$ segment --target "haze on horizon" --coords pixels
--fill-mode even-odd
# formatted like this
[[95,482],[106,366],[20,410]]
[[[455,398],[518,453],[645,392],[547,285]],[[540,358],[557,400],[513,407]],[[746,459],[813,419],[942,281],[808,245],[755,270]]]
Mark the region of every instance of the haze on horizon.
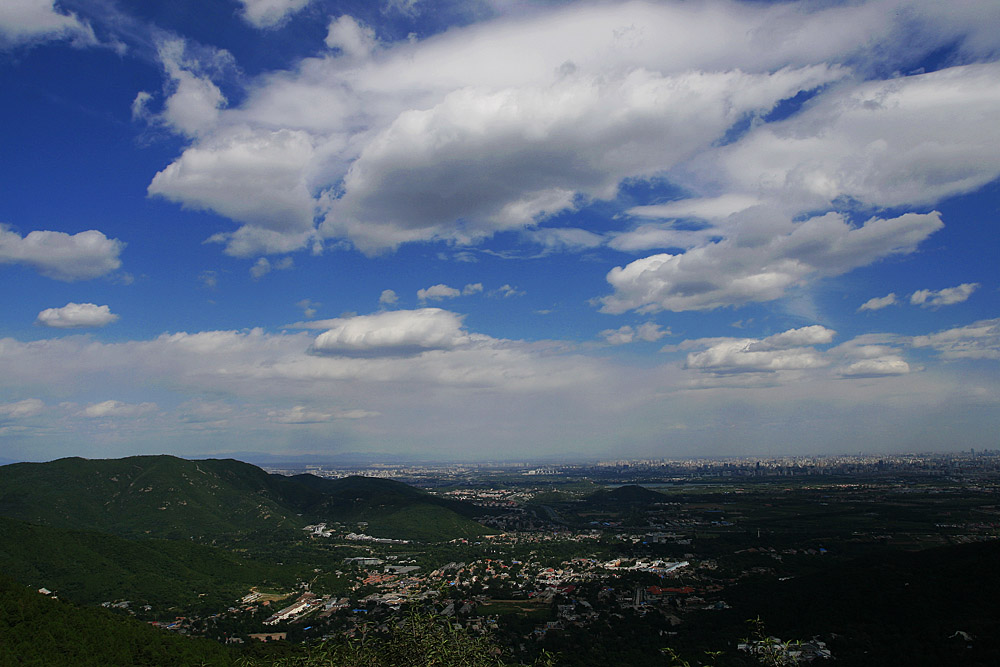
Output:
[[375,452],[438,460],[724,456],[994,449],[1000,429],[1000,182],[1000,4],[990,0],[598,2],[243,0],[29,0],[0,8],[0,82],[2,86],[0,248],[0,458],[24,460],[168,453],[183,456],[247,451],[281,455]]

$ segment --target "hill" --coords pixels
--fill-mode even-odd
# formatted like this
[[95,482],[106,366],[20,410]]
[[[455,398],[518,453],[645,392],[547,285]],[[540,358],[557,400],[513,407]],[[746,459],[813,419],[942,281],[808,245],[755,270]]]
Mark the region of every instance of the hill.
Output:
[[609,490],[600,490],[585,498],[587,502],[593,505],[621,507],[619,506],[648,505],[668,500],[666,495],[635,484],[623,486]]
[[65,528],[84,529],[127,535],[145,535],[169,538],[195,538],[279,526],[298,528],[305,524],[282,501],[267,473],[251,465],[232,460],[188,461],[170,456],[142,456],[119,459],[99,460],[68,458],[46,463],[23,463],[0,467],[0,514],[33,523]]
[[70,665],[77,667],[114,667],[119,666],[182,667],[190,665],[235,665],[234,655],[223,646],[210,640],[188,638],[156,629],[135,620],[121,617],[101,609],[80,608],[70,603],[44,596],[0,574],[0,667]]
[[477,510],[460,502],[442,499],[397,481],[360,477],[331,480],[308,475],[290,477],[270,474],[249,464],[229,459],[186,460],[170,456],[141,456],[97,461],[71,457],[47,463],[21,463],[0,467],[0,515],[51,527],[106,532],[126,536],[142,536],[209,541],[220,536],[278,529],[298,529],[311,522],[369,522],[368,532],[383,531],[377,536],[424,540],[449,539],[483,534],[484,528],[468,518]]
[[135,608],[149,603],[156,617],[171,616],[167,612],[172,607],[190,608],[195,605],[211,608],[225,607],[244,594],[251,586],[272,584],[292,586],[296,579],[292,570],[247,559],[229,551],[182,540],[141,539],[131,540],[102,533],[74,531],[30,524],[0,516],[0,571],[33,588],[45,587],[65,599],[84,604],[98,604],[105,601],[130,600]]

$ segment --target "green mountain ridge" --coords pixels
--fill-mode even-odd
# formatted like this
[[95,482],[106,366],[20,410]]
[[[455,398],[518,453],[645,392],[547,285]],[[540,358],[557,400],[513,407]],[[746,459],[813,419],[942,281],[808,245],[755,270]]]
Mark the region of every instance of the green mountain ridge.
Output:
[[[306,475],[292,477],[270,474],[255,466],[231,459],[188,460],[162,455],[99,460],[68,458],[46,463],[19,463],[0,467],[0,515],[32,523],[69,529],[100,531],[128,537],[143,536],[176,539],[210,540],[221,536],[276,529],[299,529],[312,522],[368,522],[368,532],[382,530],[377,536],[422,540],[443,540],[484,534],[485,528],[469,519],[477,510],[457,501],[442,499],[403,483],[374,478],[354,477],[333,480]],[[411,514],[419,508],[424,522],[403,521],[395,514]]]

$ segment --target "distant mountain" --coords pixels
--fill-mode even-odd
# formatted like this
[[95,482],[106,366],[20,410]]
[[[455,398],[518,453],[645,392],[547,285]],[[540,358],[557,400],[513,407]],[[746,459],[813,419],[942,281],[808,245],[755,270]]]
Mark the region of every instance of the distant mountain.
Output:
[[647,505],[667,501],[667,495],[636,485],[626,485],[610,490],[600,490],[588,496],[586,500],[593,504],[621,506],[622,505]]
[[263,452],[228,452],[223,454],[209,455],[201,457],[191,457],[194,459],[229,458],[253,464],[262,467],[285,468],[303,468],[308,465],[318,465],[336,467],[365,466],[375,464],[385,464],[398,465],[418,462],[415,459],[394,454],[373,452],[340,452],[329,454],[274,454]]
[[71,457],[47,463],[23,463],[0,467],[0,515],[33,523],[70,529],[102,531],[127,536],[208,539],[222,535],[283,528],[297,529],[314,522],[368,522],[368,533],[381,537],[426,540],[438,540],[481,535],[486,529],[469,518],[476,510],[459,502],[442,499],[405,484],[383,479],[356,477],[334,480],[305,475],[291,477],[269,474],[254,465],[230,459],[187,460],[169,456],[142,456],[98,461]]

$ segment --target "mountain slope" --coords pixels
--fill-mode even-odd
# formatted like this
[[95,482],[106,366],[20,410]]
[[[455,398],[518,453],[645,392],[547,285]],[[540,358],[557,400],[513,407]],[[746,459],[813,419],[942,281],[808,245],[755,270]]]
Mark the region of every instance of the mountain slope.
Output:
[[178,538],[201,537],[270,527],[300,527],[305,524],[281,499],[267,473],[251,465],[231,460],[188,461],[170,456],[143,456],[108,460],[62,459],[48,463],[23,463],[0,467],[0,514],[39,524],[126,534]]
[[223,607],[244,594],[252,586],[273,583],[288,586],[295,584],[295,576],[292,570],[247,559],[226,550],[198,544],[188,540],[126,539],[102,533],[73,531],[31,524],[0,516],[0,571],[33,588],[47,587],[62,598],[84,604],[91,604],[126,599],[138,606],[150,603],[157,615],[164,616],[170,607],[202,604],[216,608]]
[[134,620],[117,616],[101,609],[87,609],[42,595],[15,582],[6,576],[0,575],[0,667],[70,665],[77,667],[107,667],[122,666],[179,667],[191,665],[235,665],[234,655],[224,646],[209,640],[187,638],[156,629]]
[[48,463],[21,463],[0,467],[0,515],[38,524],[69,529],[102,531],[122,535],[207,540],[226,535],[282,528],[295,530],[311,522],[369,522],[370,531],[384,531],[377,536],[424,540],[437,540],[481,535],[484,527],[470,520],[478,509],[460,502],[440,498],[400,482],[359,476],[334,480],[305,475],[290,477],[269,474],[257,467],[239,461],[213,459],[190,461],[170,456],[141,456],[110,460],[62,459]]

